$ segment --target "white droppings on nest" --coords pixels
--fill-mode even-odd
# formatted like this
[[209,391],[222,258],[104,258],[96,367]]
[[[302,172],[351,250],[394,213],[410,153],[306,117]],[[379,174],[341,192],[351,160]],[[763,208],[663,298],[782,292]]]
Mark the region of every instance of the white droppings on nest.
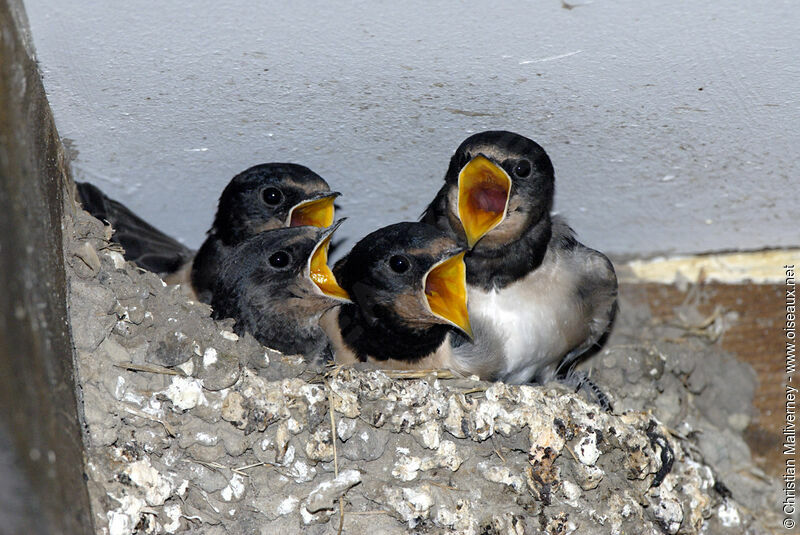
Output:
[[352,469],[348,469],[343,471],[337,476],[332,479],[324,481],[315,487],[309,494],[304,503],[304,508],[311,513],[315,513],[322,510],[331,510],[335,508],[340,497],[351,488],[361,482],[362,478],[361,474],[358,470]]
[[518,419],[514,413],[506,410],[500,402],[490,401],[481,404],[474,410],[475,427],[478,434],[478,438],[482,440],[498,432],[508,434],[515,425],[513,421]]
[[434,502],[428,485],[422,485],[415,488],[403,488],[393,487],[384,489],[387,503],[411,529],[415,528],[421,521],[428,518]]
[[218,437],[205,432],[199,432],[195,434],[195,438],[197,442],[207,446],[212,446],[218,443]]
[[[703,512],[709,510],[712,506],[712,500],[707,491],[713,488],[714,476],[710,468],[687,457],[684,465],[677,466],[675,471],[680,471],[683,478],[683,492],[689,496],[689,506],[685,514],[684,525],[689,524],[698,530],[702,529],[705,518]],[[668,476],[664,484],[672,486],[672,478]]]
[[434,420],[430,420],[418,426],[411,432],[420,438],[424,447],[430,449],[436,449],[439,447],[441,439],[441,425]]
[[178,409],[178,411],[183,411],[191,409],[199,405],[206,405],[207,401],[203,393],[203,384],[202,380],[186,377],[174,376],[171,383],[163,393],[173,404],[173,409]]
[[297,483],[303,483],[311,481],[316,477],[317,472],[316,468],[310,466],[301,460],[296,460],[288,471],[287,475]]
[[134,404],[142,408],[146,408],[145,402],[147,401],[143,396],[130,391],[125,391],[121,400],[122,401]]
[[306,444],[305,453],[308,458],[315,461],[329,461],[333,459],[334,453],[331,432],[330,428],[318,428],[311,436]]
[[411,381],[403,383],[395,383],[391,389],[386,394],[388,401],[396,401],[408,407],[412,407],[421,405],[423,401],[429,400],[430,386],[427,381]]
[[432,497],[429,485],[423,485],[416,488],[402,488],[403,496],[416,514],[425,514],[427,517],[427,513],[434,503]]
[[296,435],[303,431],[304,425],[298,420],[292,417],[287,420],[287,428],[291,433]]
[[517,492],[521,492],[525,485],[521,476],[512,473],[509,467],[493,465],[486,461],[478,463],[478,470],[483,477],[489,481],[506,485],[512,488]]
[[576,470],[578,478],[578,482],[582,489],[586,491],[592,490],[598,487],[605,475],[604,471],[597,466],[577,465]]
[[292,462],[295,450],[294,446],[289,444],[291,436],[288,428],[288,424],[284,421],[279,424],[275,434],[274,443],[274,448],[276,452],[276,462],[281,463],[286,462],[286,458],[289,457],[288,463]]
[[437,504],[436,510],[435,521],[438,525],[455,530],[457,533],[465,535],[477,535],[479,526],[477,519],[472,514],[473,509],[467,500],[458,499],[453,509],[444,504]]
[[392,471],[393,476],[403,481],[411,481],[415,479],[422,465],[422,461],[419,457],[403,455],[396,461]]
[[122,254],[116,251],[108,251],[104,254],[112,260],[115,269],[124,269],[126,265],[126,262]]
[[597,446],[597,437],[595,432],[589,432],[581,438],[575,450],[575,454],[582,463],[588,466],[594,466],[600,455],[600,451]]
[[165,515],[171,521],[168,523],[163,525],[163,529],[168,533],[175,533],[180,527],[180,519],[182,515],[180,504],[172,504],[168,505],[165,505],[164,510]]
[[212,347],[207,347],[203,353],[203,367],[206,368],[210,367],[218,361],[218,354],[216,349]]
[[628,518],[633,512],[633,508],[631,504],[632,503],[625,503],[622,508],[620,513],[623,518]]
[[446,507],[447,506],[442,505],[437,508],[436,516],[435,519],[437,523],[443,526],[452,528],[458,519],[458,517],[455,512]]
[[626,510],[630,511],[630,498],[626,492],[614,492],[609,495],[605,502],[606,508],[603,510],[609,513],[604,515],[604,525],[608,525],[612,535],[624,535],[623,524],[625,517],[631,513],[629,511],[626,515]]
[[281,501],[276,510],[277,516],[283,516],[291,513],[295,511],[299,503],[299,499],[294,496],[289,496]]
[[399,414],[395,414],[391,419],[391,422],[394,429],[399,431],[400,430],[408,428],[412,428],[416,425],[417,421],[417,415],[411,411],[407,410]]
[[454,472],[460,467],[464,460],[459,452],[455,443],[449,440],[443,440],[434,456],[426,457],[422,460],[420,468],[426,471],[431,469],[440,467],[447,468]]
[[349,390],[345,390],[338,381],[332,381],[331,388],[335,394],[332,397],[334,410],[335,410],[348,418],[355,418],[359,416],[361,412],[357,394]]
[[[337,431],[337,435],[343,442],[348,440],[354,435],[357,425],[356,419],[351,419],[341,418],[336,423]],[[367,433],[367,438],[362,439],[365,441],[368,440],[369,436]],[[365,430],[362,435],[367,432]]]
[[715,480],[714,475],[710,467],[702,464],[692,459],[687,456],[684,460],[686,464],[686,472],[693,472],[697,479],[698,487],[703,490],[707,490],[713,487]]
[[192,375],[194,371],[194,361],[190,359],[185,362],[177,366],[176,367],[182,371],[188,376]]
[[447,431],[457,438],[465,438],[466,436],[464,425],[466,423],[464,410],[458,400],[458,394],[448,397],[447,416],[444,421],[444,426]]
[[124,390],[125,380],[122,376],[118,376],[117,379],[114,393],[114,397],[118,400],[121,400],[124,394]]
[[121,505],[117,508],[106,512],[106,517],[108,524],[108,531],[109,535],[130,535],[134,530],[140,519],[142,510],[146,507],[146,503],[138,497],[132,495],[128,495],[118,498],[110,494],[107,495]]
[[568,480],[564,480],[561,484],[561,489],[567,503],[573,507],[577,507],[578,503],[577,501],[581,495],[581,490],[579,486],[572,482]]
[[305,384],[300,388],[300,393],[304,396],[310,406],[312,406],[323,401],[327,400],[327,394],[324,389],[317,385]]
[[647,496],[651,499],[651,503],[654,517],[657,519],[666,532],[672,534],[677,533],[684,519],[684,513],[680,498],[674,490],[670,489],[665,479],[665,481],[659,489],[652,488]]
[[234,341],[234,342],[239,340],[239,336],[231,331],[223,330],[221,332],[220,330],[220,335],[225,339],[230,341]]
[[287,466],[294,462],[296,454],[296,450],[295,446],[290,444],[286,449],[282,459],[282,465]]
[[220,393],[221,400],[220,407],[220,415],[223,420],[234,423],[234,425],[241,425],[245,419],[248,411],[243,406],[244,400],[243,396],[238,392],[232,391],[233,392],[225,391]]
[[741,525],[741,520],[738,509],[735,504],[726,499],[723,504],[721,504],[717,510],[718,517],[723,526],[728,527],[735,527]]
[[316,524],[320,524],[328,521],[333,514],[333,510],[322,510],[316,513],[309,512],[305,506],[300,506],[300,513],[301,519],[304,525]]
[[162,505],[172,493],[174,487],[171,481],[167,478],[162,476],[151,464],[150,459],[146,457],[131,463],[125,468],[124,472],[135,485],[142,488],[145,492],[145,500],[149,506],[153,506]]
[[222,489],[221,494],[222,499],[227,502],[233,501],[237,501],[241,499],[245,491],[244,478],[241,474],[234,474],[226,487]]

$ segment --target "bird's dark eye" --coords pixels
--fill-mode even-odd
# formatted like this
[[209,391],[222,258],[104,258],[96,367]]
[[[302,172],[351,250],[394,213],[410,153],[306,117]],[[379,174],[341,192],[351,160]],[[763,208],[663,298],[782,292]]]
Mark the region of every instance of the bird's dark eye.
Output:
[[278,205],[283,199],[283,195],[279,189],[273,187],[265,189],[262,193],[262,197],[265,203],[272,206]]
[[526,159],[523,159],[518,161],[513,171],[516,176],[520,178],[525,178],[530,174],[531,170],[531,165],[530,161]]
[[402,273],[406,272],[409,268],[410,264],[408,259],[403,256],[399,255],[394,255],[389,260],[389,264],[392,270],[398,273]]
[[287,266],[291,260],[290,256],[287,252],[283,251],[279,251],[269,256],[269,263],[272,267],[279,268],[283,268]]

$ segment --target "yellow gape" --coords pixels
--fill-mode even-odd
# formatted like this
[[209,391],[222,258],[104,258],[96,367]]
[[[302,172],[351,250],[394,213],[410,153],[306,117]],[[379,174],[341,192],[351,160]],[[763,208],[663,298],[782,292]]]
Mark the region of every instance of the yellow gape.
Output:
[[326,296],[349,301],[349,296],[347,292],[339,286],[331,270],[327,264],[327,254],[329,245],[333,234],[331,233],[317,245],[309,260],[309,275],[312,280]]
[[423,280],[425,295],[430,309],[435,315],[460,328],[471,338],[473,336],[467,308],[466,273],[466,268],[463,260],[465,253],[463,252],[438,263],[427,272]]
[[322,198],[304,201],[298,204],[291,209],[289,216],[289,226],[313,226],[323,228],[327,228],[332,224],[334,217],[334,195]]
[[511,177],[501,168],[482,155],[478,155],[465,165],[459,174],[458,189],[458,215],[464,228],[469,247],[472,248],[482,237],[496,226],[505,218],[509,201],[511,186]]

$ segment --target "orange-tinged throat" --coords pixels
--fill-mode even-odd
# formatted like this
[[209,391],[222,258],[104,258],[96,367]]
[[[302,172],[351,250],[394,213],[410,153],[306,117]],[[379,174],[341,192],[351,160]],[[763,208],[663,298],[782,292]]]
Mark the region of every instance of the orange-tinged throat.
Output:
[[462,252],[435,265],[426,275],[424,280],[425,294],[429,306],[433,314],[458,327],[471,338],[473,336],[467,308],[466,269],[463,258],[466,253]]
[[333,223],[334,217],[334,195],[326,197],[304,201],[294,206],[290,212],[288,226],[292,227],[297,226],[313,226],[323,228],[327,228]]
[[511,178],[504,170],[482,155],[478,155],[465,165],[459,175],[458,188],[458,215],[464,228],[469,247],[473,247],[483,236],[503,221],[506,216],[511,188]]
[[333,273],[327,264],[328,260],[328,250],[332,234],[330,234],[317,245],[311,256],[309,263],[309,276],[319,289],[327,296],[337,299],[349,301],[349,294],[342,288],[338,284]]

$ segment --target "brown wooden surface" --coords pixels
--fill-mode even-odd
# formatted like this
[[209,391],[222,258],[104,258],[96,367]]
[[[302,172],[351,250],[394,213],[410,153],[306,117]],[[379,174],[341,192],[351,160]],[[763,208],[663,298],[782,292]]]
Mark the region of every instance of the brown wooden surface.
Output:
[[[784,285],[771,285],[703,283],[697,308],[703,314],[712,314],[718,305],[726,311],[734,311],[739,314],[737,321],[718,341],[724,349],[753,366],[758,375],[759,382],[754,401],[756,414],[744,434],[757,464],[768,473],[775,475],[783,473],[784,463],[781,446],[782,442],[781,428],[784,424],[785,401],[784,396],[785,365],[784,310],[785,289]],[[675,319],[675,307],[681,305],[688,294],[674,286],[654,283],[622,284],[620,291],[630,299],[647,302],[655,319],[670,321]]]
[[68,324],[66,281],[62,248],[62,213],[67,176],[61,146],[32,49],[22,0],[0,0],[0,175],[0,429],[0,448],[4,448],[0,465],[0,534],[66,535],[94,533],[84,472],[83,436],[78,416],[71,330]]

